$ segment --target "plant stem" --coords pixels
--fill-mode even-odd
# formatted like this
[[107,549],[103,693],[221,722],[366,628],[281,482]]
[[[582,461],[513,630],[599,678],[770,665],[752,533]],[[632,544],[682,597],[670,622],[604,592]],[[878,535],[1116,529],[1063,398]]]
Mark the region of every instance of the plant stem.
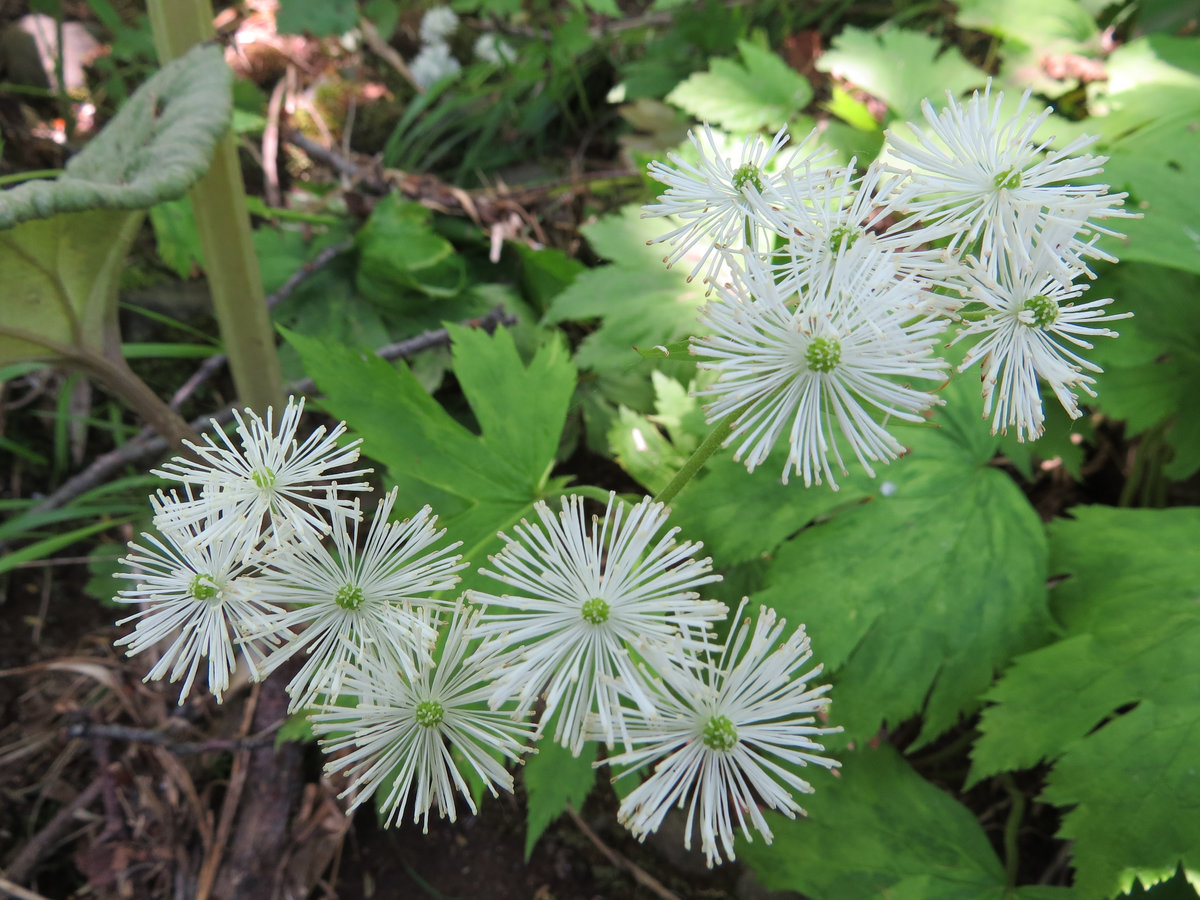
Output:
[[724,443],[732,432],[735,422],[741,411],[735,411],[719,423],[697,448],[670,482],[652,500],[666,504],[671,502],[679,492],[704,465],[707,461]]
[[[213,303],[239,399],[244,404],[259,411],[284,405],[283,381],[254,248],[236,146],[230,132],[216,146],[211,169],[190,192]],[[195,44],[212,39],[215,34],[210,0],[149,0],[148,9],[158,55],[163,63],[180,56]]]
[[62,174],[63,170],[59,169],[44,169],[21,172],[0,177],[0,186],[36,179],[48,179],[55,178]]
[[1015,888],[1019,863],[1018,835],[1025,808],[1026,800],[1024,794],[1020,791],[1011,775],[1006,773],[1001,778],[1001,782],[1009,795],[1011,803],[1009,814],[1005,825],[1004,838],[1006,884],[1010,888]]

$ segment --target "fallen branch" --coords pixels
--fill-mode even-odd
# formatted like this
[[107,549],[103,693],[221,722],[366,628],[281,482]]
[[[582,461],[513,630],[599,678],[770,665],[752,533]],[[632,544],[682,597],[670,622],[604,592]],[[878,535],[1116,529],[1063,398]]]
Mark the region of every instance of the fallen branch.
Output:
[[128,742],[155,745],[175,755],[193,755],[211,752],[232,752],[245,749],[253,749],[274,744],[274,734],[283,723],[282,719],[262,732],[249,737],[228,739],[211,739],[204,741],[176,741],[163,732],[152,729],[84,721],[67,726],[65,730],[66,737]]

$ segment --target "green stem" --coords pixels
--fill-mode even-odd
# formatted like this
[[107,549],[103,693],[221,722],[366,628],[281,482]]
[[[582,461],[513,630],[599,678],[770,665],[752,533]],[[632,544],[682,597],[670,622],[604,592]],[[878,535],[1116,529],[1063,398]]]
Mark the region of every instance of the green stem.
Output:
[[123,358],[113,359],[80,343],[66,344],[20,328],[0,326],[0,335],[47,349],[49,359],[56,361],[61,360],[93,377],[130,405],[139,416],[179,452],[186,452],[185,441],[200,443],[200,435],[180,416],[174,411],[131,370]]
[[36,179],[48,179],[55,178],[62,174],[63,170],[59,169],[45,169],[21,172],[0,177],[0,186]]
[[704,465],[707,461],[724,443],[732,433],[735,421],[741,413],[740,409],[732,413],[719,423],[697,448],[670,482],[652,500],[666,504],[671,502],[679,492]]
[[[216,148],[210,170],[190,192],[213,303],[240,402],[263,412],[268,406],[283,407],[285,399],[282,376],[253,242],[237,151],[233,136],[227,132]],[[176,58],[196,44],[214,38],[210,0],[149,0],[148,9],[157,50],[161,63]]]
[[1001,782],[1009,795],[1011,803],[1009,814],[1005,825],[1004,840],[1006,883],[1009,888],[1015,888],[1019,862],[1018,835],[1025,808],[1026,799],[1010,774],[1003,774],[1001,778]]

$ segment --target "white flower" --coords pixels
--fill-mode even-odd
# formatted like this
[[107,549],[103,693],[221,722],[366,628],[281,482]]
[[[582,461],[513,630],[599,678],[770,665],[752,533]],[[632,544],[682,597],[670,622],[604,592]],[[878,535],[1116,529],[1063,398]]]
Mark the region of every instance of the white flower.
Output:
[[426,11],[422,18],[419,30],[421,42],[429,44],[443,42],[456,32],[459,23],[459,19],[456,13],[448,6],[437,6]]
[[435,637],[413,608],[438,604],[431,594],[453,588],[460,580],[454,573],[466,567],[459,555],[450,555],[461,543],[429,550],[446,533],[435,529],[437,519],[426,506],[405,522],[388,522],[398,491],[393,488],[379,504],[362,548],[358,549],[359,518],[340,519],[333,531],[334,553],[306,532],[293,552],[279,554],[260,582],[263,599],[296,606],[292,611],[280,613],[269,626],[274,632],[304,627],[267,661],[270,671],[302,649],[309,657],[288,686],[291,711],[311,704],[320,692],[335,696],[342,691],[341,678],[356,654],[368,647],[393,647],[409,678],[429,659],[429,647]]
[[783,249],[768,256],[781,294],[787,295],[807,290],[827,291],[840,256],[850,252],[886,257],[899,278],[917,279],[928,285],[949,285],[962,267],[955,255],[946,249],[929,249],[922,247],[938,235],[918,226],[899,230],[890,220],[895,211],[883,182],[884,172],[875,164],[859,175],[852,160],[849,165],[797,177],[790,171],[770,193],[752,199],[762,218],[783,241]]
[[625,710],[632,749],[609,759],[607,764],[628,768],[622,775],[653,764],[653,774],[623,800],[617,816],[639,840],[657,829],[671,807],[687,808],[684,845],[688,850],[697,824],[708,866],[734,857],[734,825],[749,839],[751,825],[770,843],[773,837],[759,805],[775,809],[792,818],[804,812],[792,794],[813,792],[809,783],[794,773],[794,767],[813,764],[832,769],[840,764],[819,754],[824,748],[813,737],[842,730],[814,725],[815,715],[827,709],[829,684],[809,689],[808,682],[821,672],[821,665],[798,675],[813,654],[802,625],[783,641],[786,623],[764,606],[747,641],[748,619],[741,621],[745,599],[736,614],[732,631],[717,660],[708,653],[690,661],[680,649],[647,644],[638,648],[658,676],[653,682],[655,716],[636,709]]
[[700,366],[719,372],[716,383],[695,395],[714,398],[705,408],[709,423],[737,416],[726,445],[736,444],[735,459],[743,460],[750,471],[762,463],[782,437],[790,448],[781,478],[786,485],[791,469],[802,475],[806,486],[826,480],[837,490],[830,459],[845,474],[840,444],[846,443],[869,475],[875,476],[870,462],[896,459],[905,450],[877,418],[923,421],[921,413],[942,402],[936,395],[908,386],[909,379],[921,379],[941,385],[946,362],[934,355],[932,346],[944,328],[941,320],[931,313],[921,285],[899,277],[883,257],[842,254],[829,278],[827,291],[790,298],[781,294],[762,261],[749,253],[733,284],[707,305],[702,314],[713,334],[692,339],[691,353],[701,358]]
[[647,498],[633,508],[617,502],[612,493],[603,519],[586,526],[583,497],[564,498],[557,517],[544,502],[534,505],[541,526],[523,520],[500,553],[489,559],[496,571],[481,569],[481,573],[510,585],[516,592],[499,595],[468,591],[471,601],[509,608],[504,612],[490,612],[481,618],[481,634],[502,635],[508,645],[518,645],[507,657],[493,696],[494,704],[514,698],[522,715],[544,695],[543,727],[557,713],[554,739],[578,755],[589,734],[598,733],[611,745],[622,724],[611,717],[619,689],[628,693],[639,706],[648,710],[638,671],[628,655],[627,644],[644,639],[668,640],[677,637],[685,647],[699,646],[699,637],[712,621],[724,618],[728,610],[721,602],[700,599],[694,588],[721,579],[711,572],[711,560],[691,558],[703,545],[676,541],[677,527],[660,534],[669,514],[664,506]]
[[[750,198],[770,191],[781,182],[783,175],[767,171],[772,161],[789,139],[786,128],[780,130],[767,146],[759,136],[748,137],[737,157],[723,157],[712,131],[706,124],[701,133],[707,146],[691,131],[689,139],[699,155],[699,168],[672,153],[667,154],[676,169],[655,161],[648,165],[649,175],[668,187],[657,203],[643,207],[644,217],[675,215],[686,223],[651,242],[668,242],[676,246],[664,260],[669,267],[700,242],[704,250],[689,276],[689,281],[707,265],[705,280],[711,280],[721,261],[717,248],[754,247],[764,239],[766,227]],[[809,165],[829,154],[825,151],[810,156],[805,162]]]
[[1033,210],[1040,224],[1070,222],[1081,235],[1070,244],[1076,255],[1105,258],[1090,239],[1097,233],[1116,234],[1091,220],[1129,215],[1119,208],[1126,194],[1109,195],[1107,184],[1078,182],[1100,174],[1106,158],[1078,154],[1097,139],[1090,136],[1078,137],[1059,150],[1047,150],[1051,141],[1037,142],[1033,136],[1053,111],[1048,108],[1035,115],[1024,112],[1031,93],[1026,91],[1015,114],[1002,122],[1000,112],[1003,93],[992,97],[990,81],[982,96],[977,92],[961,107],[948,92],[948,106],[936,114],[928,100],[921,105],[931,133],[912,125],[919,144],[910,143],[889,134],[893,172],[909,176],[901,201],[911,216],[905,223],[918,220],[956,232],[955,243],[960,246],[980,241],[977,257],[991,266],[1008,253],[1027,255],[1029,243],[1028,211]]
[[516,53],[512,46],[497,35],[489,32],[479,35],[474,44],[473,53],[478,59],[494,65],[510,64],[516,60]]
[[422,89],[428,89],[445,78],[459,75],[462,66],[452,54],[449,45],[439,40],[424,45],[409,64],[409,69],[413,79]]
[[1077,305],[1073,302],[1088,286],[1065,284],[1058,273],[1063,263],[1050,247],[1035,247],[1031,265],[1012,257],[994,271],[975,262],[965,278],[975,299],[987,309],[982,319],[967,326],[956,336],[955,341],[974,335],[984,336],[966,355],[960,371],[982,360],[984,418],[993,412],[992,433],[1016,426],[1018,440],[1035,439],[1043,432],[1044,411],[1039,388],[1039,377],[1050,386],[1071,419],[1081,416],[1074,387],[1095,398],[1094,379],[1084,371],[1101,372],[1099,367],[1083,358],[1074,348],[1091,349],[1090,337],[1117,337],[1117,333],[1095,324],[1127,318],[1131,313],[1105,315],[1102,309],[1113,301],[1109,297]]
[[[126,655],[133,656],[169,638],[171,642],[145,678],[149,681],[168,677],[171,682],[183,679],[179,704],[187,699],[202,660],[207,660],[208,687],[219,702],[227,689],[240,652],[255,681],[261,676],[264,647],[276,642],[269,624],[270,617],[282,611],[255,595],[254,583],[259,561],[255,549],[258,540],[257,529],[227,529],[217,538],[201,540],[195,525],[164,530],[162,539],[143,532],[147,547],[130,544],[131,553],[120,562],[134,571],[116,573],[116,577],[136,581],[136,588],[119,591],[115,602],[144,605],[140,611],[117,622],[118,626],[136,621],[135,631],[115,641],[117,646],[130,645]],[[151,499],[158,513],[174,499],[162,495]]]
[[494,654],[501,648],[493,642],[470,652],[477,611],[465,612],[460,603],[448,624],[437,664],[422,667],[414,679],[405,678],[389,655],[364,654],[345,672],[344,689],[358,699],[353,709],[326,702],[310,719],[326,753],[335,757],[326,764],[327,772],[347,771],[352,781],[343,795],[356,794],[351,810],[375,793],[386,828],[400,819],[412,795],[412,821],[423,818],[427,832],[430,811],[435,804],[442,818],[456,819],[454,792],[460,793],[473,813],[476,809],[470,787],[459,770],[458,759],[464,760],[495,797],[498,788],[512,792],[512,777],[495,756],[518,761],[533,725],[513,720],[509,711],[487,708]]
[[[175,522],[208,523],[201,533],[205,540],[219,536],[232,523],[244,520],[252,527],[261,527],[264,519],[275,529],[285,525],[294,532],[328,532],[329,526],[315,508],[325,509],[336,518],[355,506],[336,492],[370,490],[367,482],[342,483],[338,480],[366,474],[371,469],[335,470],[358,461],[360,440],[339,448],[336,440],[347,430],[341,422],[328,435],[322,425],[299,444],[295,438],[305,401],[291,398],[276,427],[269,407],[265,421],[248,408],[245,417],[235,410],[240,448],[213,422],[222,445],[205,434],[204,445],[188,444],[199,459],[176,457],[152,474],[202,489],[201,497],[182,502],[172,512]],[[221,512],[217,519],[212,518],[213,508]]]

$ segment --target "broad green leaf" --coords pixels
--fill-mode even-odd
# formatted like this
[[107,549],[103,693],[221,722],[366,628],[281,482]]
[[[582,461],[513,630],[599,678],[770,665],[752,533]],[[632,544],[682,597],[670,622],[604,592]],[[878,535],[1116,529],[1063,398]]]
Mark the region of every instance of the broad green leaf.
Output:
[[281,0],[276,21],[280,34],[310,34],[317,38],[344,34],[358,25],[358,10],[354,0]]
[[[1170,880],[1153,885],[1147,890],[1145,885],[1137,881],[1129,893],[1122,896],[1119,900],[1198,900],[1200,896],[1196,887],[1189,883],[1188,874],[1181,866]],[[1193,880],[1200,880],[1193,872]]]
[[707,72],[696,72],[675,88],[666,99],[699,119],[733,131],[753,132],[761,129],[778,130],[808,105],[814,95],[808,80],[792,69],[777,55],[748,41],[738,41],[741,63],[725,58],[712,59]]
[[0,269],[3,273],[4,300],[0,307],[0,365],[27,359],[55,359],[64,348],[77,343],[102,353],[118,339],[116,313],[119,279],[130,246],[144,215],[141,211],[108,210],[100,209],[28,221],[0,233]]
[[1094,17],[1076,0],[1007,0],[1003,3],[992,3],[985,0],[958,0],[956,20],[961,27],[987,32],[1025,47],[1037,49],[1066,44],[1077,46],[1098,36],[1098,29]]
[[1080,507],[1051,527],[1051,571],[1068,577],[1052,592],[1052,605],[1065,630],[1065,639],[1019,658],[987,696],[994,704],[982,715],[981,736],[973,752],[972,781],[999,771],[1055,761],[1043,798],[1071,809],[1064,818],[1061,835],[1073,840],[1076,891],[1081,900],[1106,897],[1131,887],[1136,876],[1147,884],[1169,878],[1179,863],[1194,871],[1200,867],[1200,705],[1200,605],[1200,553],[1195,538],[1200,531],[1200,509],[1142,510]]
[[521,243],[511,245],[521,259],[521,280],[523,291],[538,311],[545,311],[557,295],[586,269],[582,263],[554,248],[535,250]]
[[[631,377],[644,384],[654,366],[635,349],[674,344],[699,331],[698,310],[705,300],[702,286],[687,281],[685,263],[668,270],[662,263],[662,246],[646,244],[672,226],[660,219],[643,219],[637,205],[631,205],[582,229],[594,251],[614,264],[584,271],[556,296],[546,316],[546,322],[599,320],[599,325],[578,347],[575,360],[580,368],[595,371],[602,382],[601,387],[618,387]],[[610,400],[644,410],[632,395],[606,390]],[[643,391],[632,392],[644,396]]]
[[360,256],[356,280],[357,288],[364,296],[385,308],[399,308],[407,291],[414,291],[432,298],[451,297],[460,292],[465,284],[465,268],[462,260],[451,243],[433,231],[429,210],[419,204],[398,199],[398,195],[390,195],[378,204],[367,223],[355,237]]
[[54,181],[31,181],[0,193],[0,269],[4,274],[5,301],[0,311],[0,364],[23,359],[54,359],[73,343],[102,353],[117,340],[116,305],[119,274],[145,208],[179,197],[206,171],[217,139],[227,126],[230,112],[230,74],[217,47],[198,47],[164,67],[135,93],[105,128],[68,162],[64,174]]
[[1098,341],[1088,357],[1105,369],[1097,376],[1098,406],[1111,417],[1124,420],[1129,434],[1140,434],[1164,422],[1171,422],[1165,436],[1175,455],[1164,471],[1170,478],[1184,480],[1200,468],[1200,308],[1194,301],[1200,289],[1200,276],[1152,265],[1126,264],[1102,269],[1091,293],[1115,298],[1114,309],[1136,311],[1133,318],[1115,324],[1122,334],[1118,339]]
[[456,420],[426,392],[405,364],[395,367],[381,359],[332,342],[285,332],[286,339],[299,351],[307,370],[327,397],[327,408],[364,438],[366,454],[386,466],[399,484],[421,484],[458,500],[452,515],[443,507],[444,523],[464,545],[463,552],[473,560],[497,542],[496,532],[510,527],[528,513],[533,502],[558,492],[548,478],[576,376],[564,348],[556,341],[542,347],[527,368],[521,361],[509,333],[502,328],[490,337],[453,326],[454,360],[464,392],[483,429],[478,435]]
[[575,387],[575,371],[562,344],[557,341],[547,342],[526,368],[521,365],[509,332],[500,328],[495,335],[459,326],[448,326],[454,345],[455,374],[481,427],[483,444],[517,468],[527,490],[538,492],[544,487],[557,451],[565,414]]
[[0,229],[7,229],[19,223],[63,213],[100,210],[141,210],[182,196],[208,169],[216,142],[229,125],[232,106],[231,91],[232,75],[218,46],[200,45],[163,67],[134,93],[110,122],[82,150],[68,161],[63,175],[53,181],[30,181],[0,193]]
[[739,841],[738,855],[753,868],[759,881],[770,890],[796,890],[815,900],[1035,900],[1069,899],[1067,889],[1028,888],[1006,889],[1004,869],[971,811],[918,775],[890,745],[839,754],[843,765],[836,778],[821,777],[814,784],[815,792],[802,798],[808,816],[793,820],[769,813],[774,843]]
[[[1109,898],[1115,890],[1130,890],[1136,878],[1147,885],[1171,879],[1180,863],[1193,871],[1200,869],[1200,733],[1200,678],[1192,679],[1190,702],[1161,706],[1147,700],[1132,711],[1113,720],[1066,753],[1053,770],[1041,799],[1071,809],[1065,816],[1058,836],[1073,841],[1072,861],[1075,867],[1074,893],[1081,900]],[[1200,630],[1192,628],[1192,661],[1200,650]]]
[[154,232],[157,252],[163,263],[182,279],[189,279],[197,268],[203,269],[203,254],[190,197],[185,196],[178,199],[157,204],[149,210],[149,218]]
[[1195,139],[1195,124],[1200,118],[1200,68],[1194,61],[1200,57],[1200,39],[1157,35],[1133,41],[1117,49],[1107,62],[1108,82],[1092,91],[1089,107],[1094,114],[1077,125],[1056,119],[1053,130],[1068,139],[1078,134],[1098,135],[1097,151],[1109,156],[1103,175],[1114,191],[1127,191],[1126,209],[1144,216],[1139,219],[1110,220],[1109,226],[1127,234],[1125,239],[1105,239],[1102,246],[1123,260],[1139,260],[1200,273],[1200,216],[1186,194],[1200,173],[1200,150]]
[[922,711],[925,719],[916,746],[935,738],[974,708],[994,677],[1013,656],[1042,644],[1048,636],[1045,536],[1035,511],[1010,478],[988,465],[998,443],[975,416],[978,402],[965,378],[958,378],[945,389],[949,407],[937,417],[941,428],[898,428],[895,433],[912,449],[909,456],[880,471],[872,502],[854,506],[801,532],[778,549],[770,569],[770,587],[754,597],[777,608],[790,621],[807,623],[815,654],[834,673],[832,721],[845,727],[848,740],[867,740],[886,722],[893,726]]
[[703,472],[686,486],[672,504],[672,523],[681,527],[687,537],[702,540],[720,568],[771,556],[783,542],[817,519],[838,511],[850,509],[868,497],[871,486],[868,478],[854,479],[835,492],[819,487],[806,489],[799,481],[783,486],[779,477],[787,454],[782,450],[772,454],[754,473],[748,473],[743,463],[733,461],[730,450],[723,450],[708,461]]
[[523,779],[527,797],[525,860],[529,859],[533,849],[545,829],[565,811],[568,805],[579,809],[596,783],[596,775],[593,763],[596,753],[594,744],[585,745],[593,750],[590,757],[586,751],[578,757],[572,757],[570,751],[547,738],[538,742],[536,754],[527,757],[523,770]]
[[703,430],[703,418],[696,402],[678,382],[658,372],[651,372],[656,397],[654,417],[642,416],[625,407],[620,408],[617,419],[609,430],[608,443],[618,463],[651,493],[657,493],[665,487],[684,464],[697,445],[697,426]]
[[939,41],[925,33],[890,27],[874,34],[848,25],[833,41],[832,47],[817,60],[817,68],[847,80],[885,101],[896,116],[905,119],[920,119],[921,101],[926,98],[936,105],[944,101],[947,91],[955,95],[983,84],[987,75],[971,65],[956,47],[943,48]]

